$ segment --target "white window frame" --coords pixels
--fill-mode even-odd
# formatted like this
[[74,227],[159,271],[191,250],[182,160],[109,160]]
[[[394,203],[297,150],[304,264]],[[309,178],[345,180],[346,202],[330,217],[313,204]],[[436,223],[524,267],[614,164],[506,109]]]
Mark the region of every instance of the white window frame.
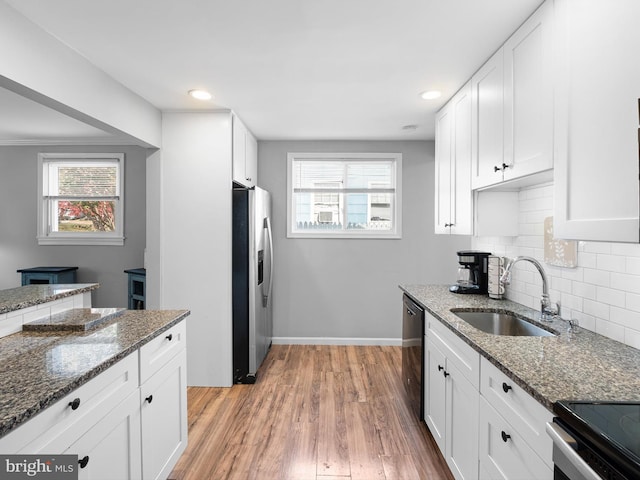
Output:
[[[323,238],[360,239],[402,239],[402,153],[318,153],[287,153],[287,238]],[[393,188],[395,195],[393,218],[393,227],[390,231],[370,230],[321,230],[298,231],[293,229],[294,211],[293,165],[295,160],[306,160],[312,160],[379,161],[392,161],[394,168],[395,187]],[[343,193],[339,189],[336,193]]]
[[[39,245],[114,245],[119,246],[124,245],[124,185],[125,165],[123,153],[38,153],[38,164],[37,203],[38,207],[37,218],[37,239]],[[115,209],[116,224],[114,232],[52,232],[50,226],[52,221],[51,216],[56,213],[51,211],[50,204],[47,198],[48,194],[45,190],[45,184],[46,178],[45,169],[49,163],[62,163],[66,161],[71,162],[99,163],[104,162],[119,162],[119,171]]]

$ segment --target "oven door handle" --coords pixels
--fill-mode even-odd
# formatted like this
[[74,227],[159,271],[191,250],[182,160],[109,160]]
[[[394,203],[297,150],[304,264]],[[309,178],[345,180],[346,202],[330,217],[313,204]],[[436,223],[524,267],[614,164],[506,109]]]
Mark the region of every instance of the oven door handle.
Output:
[[551,437],[554,444],[565,456],[570,463],[575,467],[585,480],[603,480],[579,455],[575,449],[577,447],[577,443],[575,439],[569,435],[566,431],[556,424],[548,422],[550,423],[546,423],[546,430],[549,436]]

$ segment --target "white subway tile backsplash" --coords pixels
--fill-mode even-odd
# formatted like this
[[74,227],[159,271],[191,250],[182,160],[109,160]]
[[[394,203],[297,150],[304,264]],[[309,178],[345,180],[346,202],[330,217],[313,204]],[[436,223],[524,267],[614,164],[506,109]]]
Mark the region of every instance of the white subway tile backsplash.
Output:
[[596,294],[595,299],[599,302],[614,306],[621,307],[625,307],[626,303],[626,295],[623,291],[605,287],[596,287]]
[[625,328],[625,332],[624,343],[628,345],[637,349],[640,349],[640,331],[632,329]]
[[632,274],[635,275],[640,275],[640,257],[626,257],[626,273]]
[[584,252],[579,250],[578,253],[578,263],[581,267],[586,268],[597,268],[597,254],[593,253]]
[[610,287],[632,293],[640,294],[640,276],[633,275],[621,273],[612,273],[610,279]]
[[[570,291],[573,295],[584,298],[596,298],[596,292],[597,290],[596,286],[591,284],[575,281],[565,280],[570,283],[570,285],[562,284],[562,291]],[[624,296],[623,299],[624,302]]]
[[583,281],[590,284],[603,286],[607,287],[610,286],[610,272],[593,269],[585,268],[583,272]]
[[[561,309],[566,309],[582,311],[583,307],[584,299],[582,297],[564,292],[562,292],[560,297],[560,301]],[[561,312],[561,316],[563,316],[562,311]]]
[[[553,302],[560,302],[562,317],[576,319],[582,327],[621,341],[636,348],[640,348],[640,244],[618,244],[603,242],[579,241],[578,246],[577,268],[567,268],[543,264],[549,280],[550,297]],[[512,259],[521,255],[531,256],[543,262],[544,256],[544,219],[553,215],[553,184],[548,184],[524,189],[519,192],[519,237],[472,237],[472,247]],[[535,309],[539,308],[541,285],[540,275],[532,265],[523,262],[518,264],[514,270],[512,282],[507,288],[507,298]]]
[[601,270],[609,271],[614,272],[620,272],[622,273],[626,271],[626,257],[617,255],[603,254],[598,254],[596,260],[596,267]]
[[606,254],[611,254],[612,250],[612,244],[608,243],[598,242],[584,242],[584,251],[586,252]]
[[[22,318],[23,316],[23,323],[27,323],[43,318],[47,317],[51,315],[51,309],[48,307],[40,306],[42,307],[35,310],[27,313],[23,313]],[[47,304],[42,304],[45,305]]]
[[624,342],[625,332],[624,327],[608,321],[604,321],[598,318],[596,321],[596,327],[595,332],[620,342]]
[[9,317],[5,315],[2,317],[0,317],[0,338],[16,333],[22,330],[23,320],[21,315],[16,315]]
[[640,295],[630,293],[626,293],[626,299],[625,306],[627,309],[635,311],[640,312]]
[[611,244],[611,254],[621,255],[629,257],[640,257],[640,244],[616,243]]
[[[574,290],[573,284],[582,284],[579,282],[574,282],[569,279],[564,279],[557,277],[552,277],[551,282],[551,290],[570,292],[576,294]],[[595,286],[589,286],[594,290],[595,295]]]
[[[577,320],[580,327],[587,329],[591,331],[595,331],[596,325],[596,319],[594,316],[578,311],[574,311],[566,318],[569,318]],[[562,316],[565,317],[564,313]]]
[[561,274],[562,278],[580,282],[584,281],[584,270],[581,266],[576,268],[566,268],[562,270]]
[[610,309],[610,321],[619,325],[638,330],[640,330],[640,312],[635,312],[622,308],[612,306]]

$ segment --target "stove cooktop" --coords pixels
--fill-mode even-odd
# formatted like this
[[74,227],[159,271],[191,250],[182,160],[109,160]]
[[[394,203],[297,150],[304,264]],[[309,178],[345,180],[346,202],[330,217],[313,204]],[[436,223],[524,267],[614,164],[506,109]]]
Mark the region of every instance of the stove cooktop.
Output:
[[635,472],[640,472],[640,403],[633,402],[598,402],[558,401],[554,406],[554,411],[560,420],[591,444],[591,447],[598,450],[617,463],[629,465]]

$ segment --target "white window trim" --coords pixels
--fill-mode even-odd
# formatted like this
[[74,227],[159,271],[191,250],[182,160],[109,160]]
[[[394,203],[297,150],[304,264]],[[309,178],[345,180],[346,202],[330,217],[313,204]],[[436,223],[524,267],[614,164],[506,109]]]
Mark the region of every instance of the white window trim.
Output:
[[[125,166],[123,153],[39,153],[38,158],[37,211],[37,239],[39,245],[103,245],[120,246],[124,245],[124,201],[124,176]],[[45,161],[52,159],[93,160],[101,159],[112,160],[116,159],[119,163],[119,198],[115,214],[117,219],[115,232],[107,233],[89,232],[85,233],[49,232],[47,223],[48,217],[44,210],[46,206],[43,196],[43,170]]]
[[[402,239],[402,153],[320,153],[314,152],[312,153],[287,153],[287,238],[355,239]],[[369,160],[392,160],[395,164],[395,177],[396,181],[394,209],[395,229],[389,232],[384,232],[371,230],[347,232],[343,230],[338,233],[317,230],[306,232],[293,231],[293,210],[292,206],[293,198],[293,161],[301,159]]]

